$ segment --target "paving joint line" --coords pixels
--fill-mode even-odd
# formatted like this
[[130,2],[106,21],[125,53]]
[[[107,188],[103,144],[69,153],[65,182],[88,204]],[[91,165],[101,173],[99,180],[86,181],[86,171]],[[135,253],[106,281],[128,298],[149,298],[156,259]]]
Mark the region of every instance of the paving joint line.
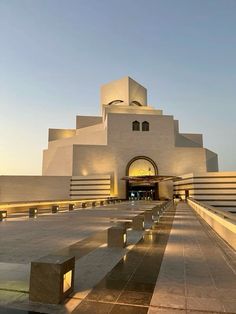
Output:
[[236,255],[236,253],[229,244],[222,239],[211,227],[207,224],[206,223],[200,216],[195,213],[202,227],[206,234],[209,238],[220,251],[222,254],[222,256],[229,267],[233,272],[235,275],[236,273],[236,269],[234,264],[232,264],[231,259],[223,246],[225,245],[232,253]]
[[235,314],[235,312],[222,312],[216,311],[202,310],[196,309],[190,308],[192,309],[185,308],[175,307],[159,306],[151,305],[148,307],[158,309],[163,309],[170,310],[168,309],[175,311],[185,311],[185,312],[187,311],[191,313],[191,311],[202,313],[211,314]]
[[0,291],[15,292],[20,293],[24,293],[29,294],[29,291],[22,290],[10,289],[0,288]]

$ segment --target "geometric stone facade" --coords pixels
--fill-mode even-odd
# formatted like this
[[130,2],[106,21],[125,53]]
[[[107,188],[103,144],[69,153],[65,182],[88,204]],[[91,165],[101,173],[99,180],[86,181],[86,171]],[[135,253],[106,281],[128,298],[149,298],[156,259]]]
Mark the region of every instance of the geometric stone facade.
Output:
[[[202,134],[194,134],[180,133],[177,120],[171,115],[164,115],[161,110],[153,109],[147,102],[147,90],[137,82],[127,76],[119,80],[104,85],[101,89],[101,116],[76,116],[76,129],[49,129],[49,139],[48,146],[43,155],[43,176],[63,176],[80,177],[109,175],[111,179],[111,195],[124,198],[128,195],[126,189],[138,191],[138,187],[133,186],[132,189],[123,178],[132,175],[138,176],[142,175],[159,175],[180,176],[184,173],[218,171],[218,160],[216,154],[203,147]],[[173,192],[172,182],[158,184],[158,197],[171,197]],[[139,189],[150,192],[154,187],[149,188],[143,184]],[[96,190],[102,190],[102,186],[98,185]]]
[[196,172],[182,175],[180,180],[174,182],[174,194],[179,195],[183,200],[188,196],[200,202],[216,207],[223,209],[227,211],[236,212],[236,172],[211,172],[205,173]]

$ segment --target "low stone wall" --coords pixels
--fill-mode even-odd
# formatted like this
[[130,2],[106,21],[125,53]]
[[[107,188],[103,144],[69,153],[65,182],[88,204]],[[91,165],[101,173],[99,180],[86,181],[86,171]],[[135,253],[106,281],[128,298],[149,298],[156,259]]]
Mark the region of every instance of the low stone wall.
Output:
[[66,200],[70,198],[70,181],[71,177],[67,176],[0,176],[0,203],[22,202],[52,200]]
[[106,198],[110,197],[111,193],[111,179],[110,175],[90,175],[86,176],[73,176],[71,180],[70,187],[70,195],[71,199],[93,199]]
[[192,199],[188,199],[187,201],[190,206],[209,224],[214,231],[218,234],[231,246],[236,250],[236,215],[234,220],[233,214],[230,214],[226,212],[225,213],[221,210],[215,209],[211,206],[196,201]]
[[194,173],[182,175],[180,180],[174,182],[174,194],[178,195],[184,200],[186,196],[186,193],[192,198],[200,202],[219,208],[221,208],[230,212],[236,212],[236,171],[232,172],[218,172]]

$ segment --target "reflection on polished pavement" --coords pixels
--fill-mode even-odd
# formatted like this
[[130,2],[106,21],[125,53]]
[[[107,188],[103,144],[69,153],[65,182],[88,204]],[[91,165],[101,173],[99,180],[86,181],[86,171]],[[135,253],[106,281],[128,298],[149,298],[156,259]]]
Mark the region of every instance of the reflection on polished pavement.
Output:
[[124,257],[86,297],[74,312],[75,313],[95,313],[99,310],[102,313],[121,313],[122,311],[130,313],[147,313],[154,289],[166,245],[174,216],[175,211],[169,209],[161,219],[159,224],[155,224],[153,229],[146,231],[141,239],[130,252],[127,253]]
[[160,313],[236,313],[236,252],[231,248],[198,216],[193,211],[186,203],[182,202],[178,206],[167,246],[158,278],[149,309],[149,314]]
[[[0,254],[0,314],[10,314],[45,313],[53,314],[80,313],[163,313],[173,314],[186,313],[236,313],[236,253],[220,238],[212,230],[186,203],[182,202],[177,206],[176,213],[174,208],[165,211],[160,220],[154,224],[153,228],[145,231],[128,231],[128,247],[123,249],[107,248],[106,244],[106,233],[105,229],[112,225],[111,219],[118,216],[123,219],[153,207],[157,203],[147,202],[137,202],[133,204],[127,202],[119,205],[115,205],[104,208],[89,209],[42,218],[33,221],[27,220],[15,223],[9,222],[1,226],[0,232],[5,232],[10,235],[8,251],[4,249]],[[64,305],[47,305],[28,303],[29,258],[30,245],[37,245],[37,240],[39,244],[39,251],[35,250],[31,256],[40,255],[50,252],[56,252],[61,255],[74,254],[76,258],[75,292],[66,301]],[[14,247],[14,240],[21,239],[28,236],[29,240],[25,245],[20,241],[21,254]],[[13,226],[22,231],[22,235],[9,234],[14,230]],[[49,237],[47,242],[41,242],[41,234],[44,238]],[[44,221],[47,228],[42,229]],[[12,263],[15,257],[16,262]]]

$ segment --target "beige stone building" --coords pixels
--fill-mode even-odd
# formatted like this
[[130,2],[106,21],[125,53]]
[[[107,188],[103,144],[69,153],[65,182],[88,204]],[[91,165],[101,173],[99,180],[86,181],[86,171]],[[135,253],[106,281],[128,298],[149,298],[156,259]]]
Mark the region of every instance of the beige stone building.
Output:
[[100,102],[101,116],[76,116],[76,129],[49,129],[49,139],[48,146],[43,155],[43,176],[54,176],[71,177],[70,186],[70,197],[75,199],[114,196],[121,198],[133,196],[138,197],[166,198],[173,196],[173,183],[171,178],[180,176],[186,173],[199,172],[204,173],[218,170],[218,159],[215,153],[203,147],[202,134],[196,134],[180,133],[177,120],[171,115],[164,115],[162,110],[155,109],[147,103],[147,89],[129,77],[125,77],[119,80],[113,81],[101,87],[101,97]]

